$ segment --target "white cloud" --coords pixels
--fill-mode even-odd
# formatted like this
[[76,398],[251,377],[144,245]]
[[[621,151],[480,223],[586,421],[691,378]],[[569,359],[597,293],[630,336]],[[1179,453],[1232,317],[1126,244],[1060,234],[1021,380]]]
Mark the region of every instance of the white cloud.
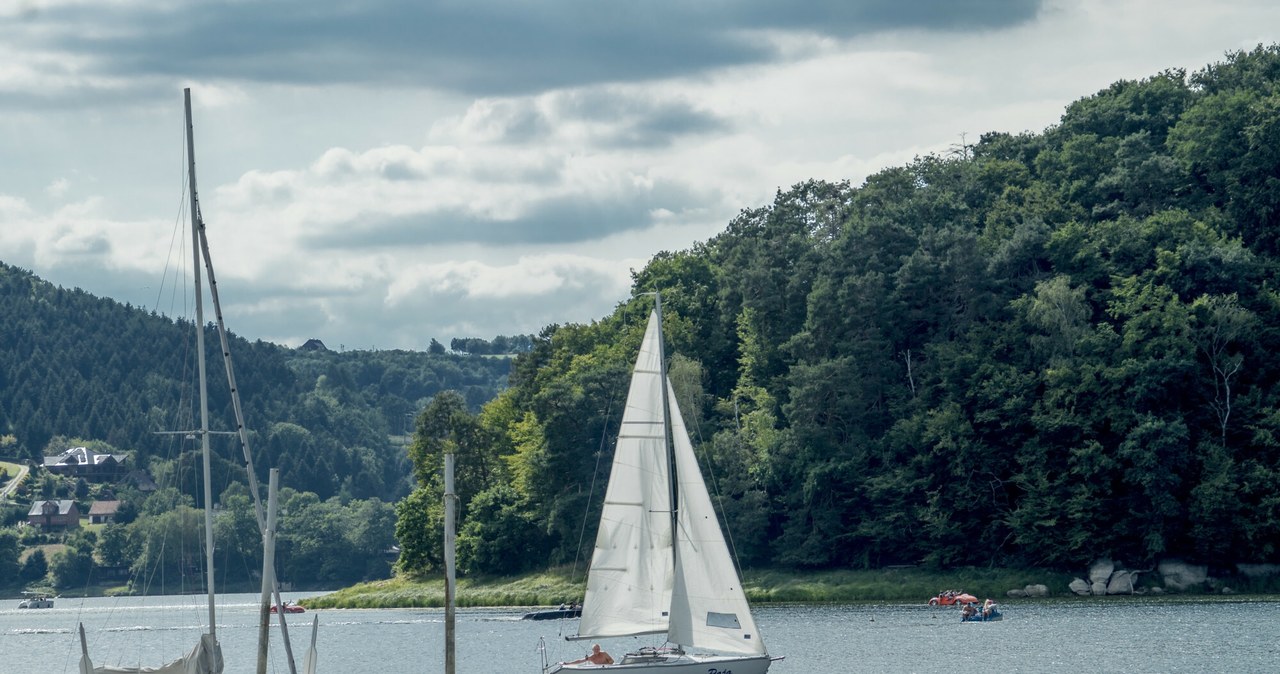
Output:
[[[310,337],[354,347],[425,347],[427,339],[535,332],[547,324],[598,319],[627,296],[631,270],[660,250],[681,250],[718,233],[739,210],[769,204],[774,192],[810,178],[859,182],[874,172],[994,131],[1040,131],[1057,121],[1066,105],[1119,79],[1150,76],[1168,67],[1198,69],[1232,49],[1253,47],[1264,27],[1280,25],[1280,6],[1255,1],[1053,0],[1030,21],[969,24],[964,30],[914,29],[893,21],[877,32],[824,30],[809,23],[791,31],[743,20],[756,50],[734,56],[721,43],[697,65],[651,63],[634,71],[598,72],[587,62],[576,77],[546,77],[547,86],[500,84],[510,76],[480,73],[482,95],[459,94],[456,72],[436,82],[386,80],[382,71],[345,79],[306,79],[314,70],[273,71],[272,77],[241,75],[186,53],[180,63],[202,67],[178,77],[172,64],[117,42],[99,54],[86,42],[46,37],[56,27],[33,20],[32,30],[0,32],[24,43],[0,46],[0,155],[7,158],[0,170],[0,260],[31,265],[42,276],[144,306],[153,299],[138,276],[189,264],[181,222],[181,87],[193,87],[201,199],[230,325],[239,334],[296,344]],[[252,2],[205,6],[227,24],[245,18],[232,10],[270,12]],[[350,67],[380,63],[381,54],[353,51]],[[31,0],[37,17],[71,3]],[[141,11],[159,5],[121,0],[111,7]],[[21,14],[12,3],[0,6],[0,16]],[[352,35],[354,48],[377,49]]]
[[51,197],[58,199],[66,195],[70,187],[70,181],[65,178],[58,178],[45,188],[45,193]]

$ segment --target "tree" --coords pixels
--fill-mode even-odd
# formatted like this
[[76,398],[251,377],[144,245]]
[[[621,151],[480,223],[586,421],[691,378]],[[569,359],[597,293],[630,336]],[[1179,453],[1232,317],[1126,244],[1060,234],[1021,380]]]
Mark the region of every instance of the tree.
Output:
[[19,560],[20,547],[17,532],[8,528],[0,529],[0,585],[7,585],[18,578],[20,569]]
[[[467,516],[458,533],[457,543],[459,568],[466,572],[501,574],[515,574],[544,564],[544,555],[539,553],[544,541],[533,514],[510,486],[499,484],[479,493],[470,502]],[[510,554],[515,549],[522,552],[517,555]]]
[[1233,400],[1233,383],[1239,375],[1244,364],[1244,356],[1239,347],[1239,342],[1257,322],[1253,313],[1241,307],[1237,295],[1227,296],[1203,296],[1196,299],[1191,308],[1197,320],[1196,342],[1199,350],[1208,362],[1212,375],[1212,398],[1210,404],[1218,423],[1220,441],[1226,445],[1228,425],[1231,419]]
[[89,583],[94,565],[93,558],[93,542],[88,536],[76,536],[69,540],[67,546],[63,551],[55,553],[49,567],[55,587],[66,589],[81,587]]
[[129,528],[122,524],[115,523],[107,525],[100,530],[95,550],[96,557],[104,566],[115,567],[128,566],[133,559],[137,557],[138,547]]
[[49,566],[44,552],[40,549],[36,549],[31,552],[23,563],[18,576],[21,582],[27,585],[33,585],[38,584],[44,581],[49,570]]

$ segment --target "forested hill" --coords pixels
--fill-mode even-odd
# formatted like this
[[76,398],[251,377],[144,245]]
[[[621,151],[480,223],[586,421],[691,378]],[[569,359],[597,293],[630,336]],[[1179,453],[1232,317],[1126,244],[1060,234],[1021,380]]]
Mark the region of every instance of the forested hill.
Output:
[[[191,324],[45,282],[24,270],[0,263],[0,437],[8,437],[0,453],[37,462],[53,437],[107,442],[115,451],[130,453],[138,467],[174,460],[157,431],[176,430],[175,423],[190,423],[195,338]],[[233,337],[231,348],[245,413],[263,480],[267,465],[280,467],[282,485],[320,495],[393,500],[409,491],[409,466],[403,447],[391,439],[411,432],[413,419],[429,398],[444,389],[459,390],[476,409],[506,385],[509,360],[404,351],[332,351],[325,349],[296,349]],[[216,334],[210,326],[207,341],[213,427],[229,431],[233,417]],[[217,461],[222,484],[242,478],[234,447],[226,447]],[[186,404],[187,422],[174,422],[181,403]]]
[[[1192,74],[1170,70],[1139,81],[1122,81],[1069,105],[1058,124],[1040,133],[989,133],[945,156],[928,156],[871,176],[860,186],[812,181],[779,192],[771,205],[743,210],[720,235],[687,251],[661,254],[635,275],[634,298],[597,323],[548,329],[514,365],[512,386],[474,418],[461,418],[437,398],[413,448],[424,485],[400,510],[406,568],[431,568],[432,552],[411,547],[440,501],[431,477],[443,438],[462,443],[458,482],[465,515],[459,546],[464,569],[502,570],[576,559],[581,539],[589,551],[629,373],[655,290],[662,291],[673,379],[743,563],[803,567],[874,566],[903,563],[1076,566],[1108,554],[1136,568],[1170,556],[1212,563],[1280,561],[1280,282],[1280,48],[1238,53]],[[548,552],[548,556],[499,554],[511,542]]]

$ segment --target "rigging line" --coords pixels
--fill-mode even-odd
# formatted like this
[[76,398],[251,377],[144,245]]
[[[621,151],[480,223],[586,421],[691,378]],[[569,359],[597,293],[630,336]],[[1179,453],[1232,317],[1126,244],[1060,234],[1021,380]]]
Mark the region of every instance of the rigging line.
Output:
[[[700,415],[694,418],[695,433],[698,437],[709,475],[719,508],[719,516],[724,524],[723,528],[739,578],[739,584],[742,584],[743,573],[736,545],[724,506],[724,498],[719,486],[710,452],[701,434]],[[741,449],[741,428],[737,413],[738,411],[736,392],[734,398],[735,422],[737,428],[736,441]]]
[[[733,537],[732,532],[724,506],[724,498],[719,485],[710,451],[707,443],[701,432],[701,405],[693,406],[693,432],[697,438],[703,461],[706,465],[712,488],[714,492],[719,511],[719,516],[723,524],[722,529],[726,537],[739,578],[741,584],[742,570],[738,552]],[[737,442],[741,443],[741,430],[737,415],[737,398],[734,394],[735,423],[738,427]]]
[[[186,199],[187,182],[188,178],[185,170],[180,170],[180,176],[179,205],[175,218],[165,265],[156,299],[155,310],[159,311],[166,281],[168,280],[171,263],[174,258],[175,243],[182,245],[181,251],[185,252],[185,237],[180,235],[186,229],[183,225],[187,208]],[[180,142],[180,165],[185,168],[186,162],[186,147],[184,142]],[[176,293],[178,287],[186,285],[177,283],[178,273],[175,269],[174,274],[173,293]],[[185,141],[185,125],[181,132],[181,139]],[[170,305],[172,309],[173,302],[171,298]],[[181,268],[185,270],[185,265]],[[183,259],[180,255],[179,260]]]
[[608,433],[609,423],[608,419],[613,403],[616,398],[616,390],[607,400],[601,435],[600,446],[596,454],[596,464],[592,474],[592,479],[589,491],[586,510],[581,525],[575,558],[570,580],[576,578],[577,570],[580,560],[588,517],[595,487],[597,483],[600,470],[600,466],[605,449]]

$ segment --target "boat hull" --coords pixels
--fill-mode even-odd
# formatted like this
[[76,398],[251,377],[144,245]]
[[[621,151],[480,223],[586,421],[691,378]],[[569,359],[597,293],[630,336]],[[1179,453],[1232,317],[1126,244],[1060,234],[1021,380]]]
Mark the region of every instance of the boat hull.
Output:
[[560,672],[605,671],[612,672],[662,672],[662,674],[766,674],[774,658],[767,655],[753,656],[694,655],[685,654],[669,655],[629,654],[613,665],[600,665],[585,663],[553,665],[547,670],[547,674],[554,674]]
[[970,616],[961,616],[961,622],[979,622],[1002,621],[1004,615],[997,610],[992,612],[989,616],[985,616],[980,613]]
[[581,609],[550,609],[526,613],[522,617],[523,620],[549,620],[577,618],[581,616]]

